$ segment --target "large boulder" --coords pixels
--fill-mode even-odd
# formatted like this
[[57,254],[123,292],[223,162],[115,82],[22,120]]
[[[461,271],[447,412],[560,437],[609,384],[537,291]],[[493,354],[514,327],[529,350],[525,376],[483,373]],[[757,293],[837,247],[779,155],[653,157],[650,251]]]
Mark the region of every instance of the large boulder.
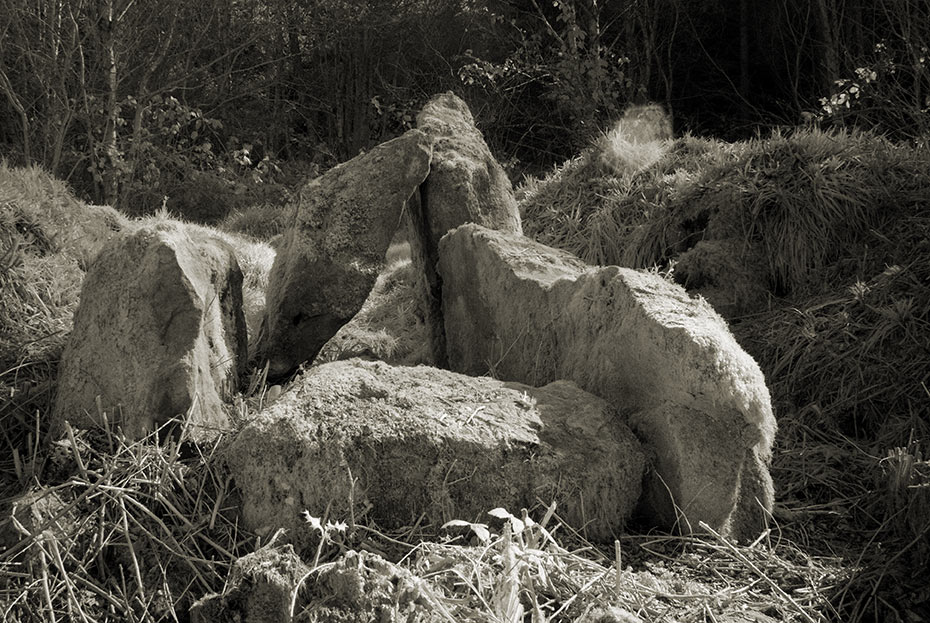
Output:
[[285,375],[303,362],[313,359],[328,340],[360,310],[384,265],[385,253],[398,226],[406,203],[430,172],[430,142],[421,131],[411,130],[402,136],[382,144],[368,152],[336,167],[305,185],[299,192],[295,222],[287,231],[270,273],[266,296],[266,309],[253,359],[261,365],[268,361],[270,377]]
[[606,402],[577,388],[573,383],[558,382],[539,389],[485,378],[474,378],[430,367],[393,367],[385,363],[348,360],[315,366],[273,404],[242,429],[222,453],[241,492],[241,511],[245,526],[261,533],[284,527],[296,543],[303,544],[312,534],[301,515],[303,511],[336,518],[349,518],[353,503],[370,505],[368,516],[387,528],[414,524],[422,516],[436,525],[450,519],[475,520],[497,506],[515,511],[534,506],[538,499],[559,501],[561,517],[585,529],[591,538],[608,539],[625,524],[640,495],[645,460],[636,439]]
[[491,153],[465,102],[450,92],[434,96],[417,116],[417,127],[429,137],[433,146],[433,157],[429,175],[421,187],[417,202],[411,202],[408,221],[411,231],[411,250],[416,271],[422,282],[420,288],[427,325],[431,338],[433,355],[438,365],[443,366],[445,359],[440,308],[441,286],[436,269],[439,241],[446,232],[466,223],[477,223],[486,227],[514,233],[522,233],[519,212],[510,181],[506,173]]
[[185,424],[196,438],[228,426],[227,402],[235,392],[246,361],[246,332],[242,309],[242,274],[232,248],[220,239],[180,223],[167,221],[151,224],[117,236],[102,249],[86,274],[72,331],[62,357],[57,394],[52,415],[52,434],[60,434],[66,420],[79,427],[102,425],[105,412],[110,425],[119,425],[127,436],[136,440],[178,416],[188,416]]
[[468,224],[446,235],[440,247],[440,274],[443,281],[443,309],[450,367],[473,376],[491,372],[497,378],[538,385],[564,378],[628,411],[631,425],[656,456],[656,469],[645,491],[643,508],[659,523],[696,531],[701,520],[715,529],[741,538],[757,534],[773,501],[772,483],[767,468],[776,426],[764,377],[755,362],[736,342],[723,320],[703,300],[690,298],[683,289],[652,274],[614,267],[588,267],[575,257],[524,238]]

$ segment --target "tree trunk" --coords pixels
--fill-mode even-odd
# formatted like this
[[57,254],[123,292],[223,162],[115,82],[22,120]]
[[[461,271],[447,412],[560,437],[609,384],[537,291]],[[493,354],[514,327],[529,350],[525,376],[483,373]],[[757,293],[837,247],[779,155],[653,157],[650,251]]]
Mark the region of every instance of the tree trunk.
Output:
[[816,0],[817,18],[821,52],[820,56],[821,84],[824,93],[829,93],[832,89],[835,81],[839,79],[840,69],[839,52],[836,39],[836,30],[834,25],[835,13],[835,7],[827,0]]
[[749,39],[749,0],[740,0],[740,4],[739,8],[740,12],[739,37],[740,49],[739,59],[740,72],[739,87],[741,95],[741,105],[744,119],[749,117],[748,104],[751,98],[750,50]]
[[101,173],[103,178],[102,186],[104,203],[115,206],[118,198],[118,150],[117,146],[118,88],[118,78],[116,49],[115,45],[117,23],[114,5],[114,0],[106,0],[105,24],[103,30],[103,45],[106,56],[107,78],[107,88],[106,116],[102,144],[104,153],[101,159],[103,166]]
[[0,86],[11,105],[18,113],[22,130],[22,143],[24,164],[28,165],[32,163],[31,145],[30,136],[30,126],[27,112],[22,104],[5,72],[0,67]]

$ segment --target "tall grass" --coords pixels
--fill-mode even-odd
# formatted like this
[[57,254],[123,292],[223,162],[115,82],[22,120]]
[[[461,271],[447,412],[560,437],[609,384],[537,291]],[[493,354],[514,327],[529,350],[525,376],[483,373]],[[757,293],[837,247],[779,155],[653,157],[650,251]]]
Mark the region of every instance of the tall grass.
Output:
[[252,550],[255,536],[239,528],[231,484],[213,457],[214,447],[179,446],[175,441],[160,446],[157,434],[132,444],[110,430],[69,431],[69,437],[55,446],[23,483],[29,492],[12,500],[14,507],[0,522],[0,612],[4,621],[23,623],[58,621],[149,621],[186,619],[189,606],[206,593],[220,591],[234,559]]
[[0,498],[8,490],[15,474],[22,473],[25,457],[35,452],[41,433],[41,425],[50,406],[57,372],[57,363],[77,305],[85,268],[113,232],[125,227],[127,220],[109,207],[87,205],[75,199],[65,184],[36,167],[15,169],[0,161]]

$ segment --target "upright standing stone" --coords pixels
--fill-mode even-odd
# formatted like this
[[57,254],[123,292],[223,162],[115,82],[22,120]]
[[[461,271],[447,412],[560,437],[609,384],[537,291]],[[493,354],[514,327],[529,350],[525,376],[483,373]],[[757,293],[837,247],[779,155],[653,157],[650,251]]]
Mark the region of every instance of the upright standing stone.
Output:
[[755,362],[736,342],[722,319],[705,302],[690,298],[683,289],[655,275],[616,267],[587,267],[575,257],[524,238],[467,224],[446,235],[440,247],[440,274],[443,281],[443,307],[450,368],[472,375],[491,373],[497,378],[538,385],[565,378],[627,412],[630,425],[656,456],[656,470],[645,491],[643,507],[660,523],[679,526],[685,531],[698,530],[699,521],[740,538],[757,535],[773,502],[772,482],[767,469],[776,426],[764,377]]
[[368,296],[384,264],[385,253],[400,222],[404,206],[430,172],[430,141],[419,130],[411,130],[402,136],[382,144],[311,181],[300,190],[295,223],[286,233],[272,268],[267,289],[265,314],[253,359],[260,364],[268,361],[270,377],[284,375],[305,361],[312,360],[327,341],[358,312]]
[[66,420],[79,427],[104,424],[98,405],[108,414],[110,424],[118,424],[129,438],[140,438],[177,416],[189,416],[191,429],[197,437],[228,425],[226,402],[236,390],[246,359],[246,331],[242,308],[242,274],[232,248],[220,239],[178,222],[167,221],[118,235],[105,246],[90,267],[84,281],[72,331],[63,354],[57,395],[52,416],[52,431],[60,433]]
[[491,153],[465,102],[450,92],[434,96],[424,107],[417,118],[417,127],[429,137],[433,145],[433,158],[430,173],[420,190],[419,200],[411,204],[410,217],[412,257],[418,274],[423,282],[420,288],[423,298],[427,325],[431,336],[434,357],[437,365],[444,365],[445,358],[440,307],[441,299],[441,285],[437,270],[439,241],[446,232],[466,223],[476,223],[488,228],[519,234],[522,230],[518,209],[507,174]]

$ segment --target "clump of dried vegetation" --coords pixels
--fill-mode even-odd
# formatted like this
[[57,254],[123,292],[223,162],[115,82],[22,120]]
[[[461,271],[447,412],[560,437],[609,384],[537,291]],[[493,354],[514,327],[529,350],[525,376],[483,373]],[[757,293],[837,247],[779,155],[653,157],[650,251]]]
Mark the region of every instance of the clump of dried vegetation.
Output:
[[157,435],[133,444],[111,431],[70,431],[66,439],[56,442],[48,452],[31,454],[23,463],[19,485],[28,492],[10,499],[0,527],[0,606],[5,621],[140,621],[173,620],[207,592],[219,590],[234,559],[251,551],[255,537],[239,528],[229,481],[212,464],[213,447],[203,448],[171,441],[160,445]]

